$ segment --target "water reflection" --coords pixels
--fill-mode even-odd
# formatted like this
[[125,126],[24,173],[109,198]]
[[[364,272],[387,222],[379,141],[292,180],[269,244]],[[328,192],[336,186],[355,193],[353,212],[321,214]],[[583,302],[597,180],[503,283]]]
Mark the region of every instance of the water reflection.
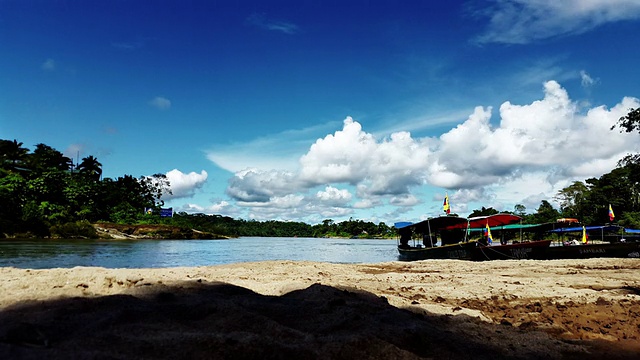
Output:
[[340,263],[371,263],[397,260],[396,240],[342,239],[291,238],[268,238],[246,237],[232,240],[0,240],[0,266],[4,267],[9,266],[23,268],[45,268],[85,266],[95,266],[111,268],[136,268],[190,266],[202,266],[243,262],[271,260],[301,260]]

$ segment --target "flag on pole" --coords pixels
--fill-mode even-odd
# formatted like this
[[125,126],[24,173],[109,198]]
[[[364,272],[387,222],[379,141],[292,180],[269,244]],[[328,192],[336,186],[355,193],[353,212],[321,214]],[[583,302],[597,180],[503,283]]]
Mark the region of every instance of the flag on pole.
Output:
[[586,244],[588,240],[588,236],[586,232],[586,228],[583,226],[582,240],[583,241],[581,242]]
[[608,214],[610,222],[612,222],[613,221],[615,216],[611,206],[609,203],[609,209]]
[[443,210],[448,216],[450,213],[450,207],[448,195],[449,194],[445,195],[443,206]]
[[487,241],[488,244],[492,244],[493,241],[489,225],[488,226],[488,222],[486,225],[486,230],[485,228],[486,233]]

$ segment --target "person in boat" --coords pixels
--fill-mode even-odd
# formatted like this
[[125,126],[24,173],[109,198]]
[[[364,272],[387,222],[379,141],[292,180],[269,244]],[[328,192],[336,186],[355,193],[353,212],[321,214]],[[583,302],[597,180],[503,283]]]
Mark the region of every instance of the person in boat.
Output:
[[563,245],[566,246],[571,246],[580,245],[580,242],[578,240],[574,239],[571,240],[563,242]]
[[400,229],[399,233],[400,235],[400,243],[399,247],[402,248],[409,248],[409,241],[411,238],[411,231],[406,229]]

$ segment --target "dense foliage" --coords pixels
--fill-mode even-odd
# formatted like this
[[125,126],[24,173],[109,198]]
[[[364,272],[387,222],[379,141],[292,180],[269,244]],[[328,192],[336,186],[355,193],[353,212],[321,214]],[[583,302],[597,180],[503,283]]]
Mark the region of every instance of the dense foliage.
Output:
[[0,234],[30,234],[41,237],[51,235],[52,231],[64,236],[74,229],[78,232],[91,235],[88,224],[98,221],[107,221],[119,223],[135,223],[144,215],[143,209],[147,207],[158,207],[163,205],[161,197],[164,192],[170,191],[164,175],[158,174],[151,177],[135,178],[127,174],[116,179],[106,178],[102,179],[102,164],[93,156],[85,157],[78,165],[57,150],[43,144],[37,144],[32,153],[16,140],[0,140]]
[[387,238],[395,236],[395,229],[382,222],[378,224],[352,219],[337,223],[330,219],[324,220],[322,224],[312,225],[302,222],[264,221],[234,219],[226,216],[198,214],[189,214],[180,212],[175,214],[173,218],[166,219],[156,218],[157,221],[163,221],[177,226],[190,227],[216,234],[222,234],[234,236],[286,237],[294,236],[303,237],[351,237],[374,238]]
[[640,133],[640,108],[635,109],[630,109],[630,112],[626,115],[620,118],[617,123],[611,128],[612,130],[619,126],[620,131],[630,132],[637,131]]

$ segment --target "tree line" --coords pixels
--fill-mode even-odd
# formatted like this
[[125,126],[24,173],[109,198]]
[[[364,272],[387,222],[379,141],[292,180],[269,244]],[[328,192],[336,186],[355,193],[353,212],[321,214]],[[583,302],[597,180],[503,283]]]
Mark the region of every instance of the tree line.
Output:
[[388,226],[383,222],[377,223],[351,219],[340,222],[335,222],[330,219],[326,219],[320,224],[312,225],[302,222],[290,222],[270,220],[266,221],[235,219],[226,216],[199,214],[189,214],[182,212],[177,212],[173,218],[147,217],[147,221],[154,221],[168,223],[178,226],[194,228],[212,233],[233,236],[280,237],[312,237],[373,238],[392,238],[396,236],[395,228]]
[[[368,237],[393,237],[393,229],[383,223],[378,224],[352,219],[338,223],[328,220],[314,226],[301,222],[240,220],[218,215],[190,214],[180,212],[171,217],[160,217],[157,210],[164,206],[163,195],[171,193],[170,183],[164,174],[136,177],[124,175],[115,179],[102,177],[102,165],[95,156],[86,156],[77,164],[58,150],[41,143],[36,145],[32,152],[17,140],[0,139],[0,236],[22,236],[29,237],[70,236],[93,237],[97,236],[91,223],[106,222],[121,224],[162,224],[203,231],[218,235],[235,236]],[[156,210],[149,214],[143,210],[150,208]]]
[[[21,235],[41,237],[74,234],[86,237],[96,236],[91,223],[108,222],[123,224],[165,224],[230,236],[289,236],[312,237],[395,237],[395,229],[382,222],[378,224],[352,219],[340,222],[327,219],[315,225],[298,222],[242,220],[219,215],[177,213],[172,217],[145,214],[144,209],[150,208],[159,209],[164,205],[163,194],[171,194],[171,185],[164,174],[136,177],[124,175],[114,179],[102,177],[102,164],[93,156],[87,156],[77,163],[50,146],[40,143],[31,151],[16,140],[0,140],[0,237]],[[468,217],[487,215],[500,212],[510,212],[523,217],[525,223],[535,224],[555,221],[559,218],[576,218],[585,224],[602,224],[608,222],[609,205],[615,210],[616,224],[640,229],[640,154],[629,154],[619,161],[616,168],[600,177],[577,181],[559,191],[553,198],[561,205],[557,210],[545,199],[534,213],[528,213],[524,205],[516,205],[512,211],[483,208],[475,210]],[[640,132],[640,108],[631,111],[613,126],[627,132]]]
[[69,224],[77,224],[79,231],[91,232],[89,224],[98,221],[107,221],[119,223],[134,223],[138,221],[145,207],[158,207],[163,205],[162,194],[171,190],[164,174],[135,178],[128,174],[115,179],[102,177],[102,164],[93,156],[84,157],[81,162],[74,164],[71,159],[52,147],[41,143],[36,145],[33,151],[23,146],[22,142],[0,139],[0,234],[25,234],[40,237],[50,236],[63,226],[69,228]]

